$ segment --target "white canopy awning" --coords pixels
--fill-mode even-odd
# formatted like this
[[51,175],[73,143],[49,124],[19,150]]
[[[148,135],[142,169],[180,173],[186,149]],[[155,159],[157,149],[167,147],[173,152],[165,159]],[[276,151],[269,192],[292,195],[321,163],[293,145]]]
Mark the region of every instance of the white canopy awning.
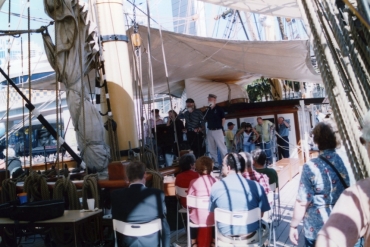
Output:
[[293,18],[301,18],[301,13],[298,5],[297,0],[200,0],[202,1],[210,3],[217,5],[228,7],[237,10],[244,11],[268,15],[284,17]]
[[[284,79],[296,81],[321,83],[321,76],[315,72],[311,64],[309,44],[309,40],[279,41],[239,41],[208,38],[185,35],[166,31],[162,31],[163,40],[170,85],[171,94],[180,97],[184,86],[183,80],[191,78],[200,78],[209,81],[245,84],[254,80],[262,76],[270,78]],[[161,39],[158,29],[151,29],[152,64],[153,68],[154,92],[157,94],[168,92],[163,55],[162,54]],[[143,86],[147,85],[148,71],[148,55],[147,28],[142,26],[138,29],[143,40],[142,45],[142,68],[144,81]],[[148,91],[144,89],[144,95]]]

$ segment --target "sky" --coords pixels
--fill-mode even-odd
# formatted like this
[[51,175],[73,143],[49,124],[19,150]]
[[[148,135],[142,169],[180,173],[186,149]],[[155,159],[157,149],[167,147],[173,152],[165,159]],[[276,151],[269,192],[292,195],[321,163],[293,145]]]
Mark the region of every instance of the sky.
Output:
[[[11,0],[11,13],[16,14],[10,16],[10,27],[8,27],[8,20],[9,0],[6,0],[0,12],[0,30],[28,30],[27,9],[27,2],[23,0]],[[30,15],[32,20],[30,22],[30,29],[37,29],[48,24],[52,20],[44,13],[43,4],[43,0],[31,0],[30,9]],[[42,45],[42,41],[41,34],[31,34],[31,42]],[[22,35],[23,42],[27,42],[27,33]],[[53,32],[53,26],[49,27],[49,31]],[[22,18],[18,17],[22,15]]]

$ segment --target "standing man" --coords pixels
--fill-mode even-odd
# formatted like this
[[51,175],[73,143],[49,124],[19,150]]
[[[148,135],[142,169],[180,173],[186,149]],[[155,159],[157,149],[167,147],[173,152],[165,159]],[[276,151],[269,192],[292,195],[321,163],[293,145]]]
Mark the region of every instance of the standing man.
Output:
[[222,158],[226,155],[227,151],[224,141],[224,132],[223,128],[225,121],[225,116],[224,112],[222,108],[216,105],[217,96],[213,94],[209,94],[208,99],[209,108],[206,113],[205,118],[207,122],[208,131],[207,132],[207,138],[208,150],[215,163],[214,164],[214,169],[219,169],[217,150],[218,147]]
[[266,153],[267,159],[269,164],[272,164],[273,160],[272,158],[271,145],[271,131],[274,129],[275,125],[271,122],[268,120],[264,120],[260,117],[258,117],[257,120],[258,123],[256,127],[255,128],[258,133],[261,137],[260,148]]
[[126,166],[126,174],[130,183],[128,188],[114,190],[111,195],[112,205],[112,218],[122,221],[132,223],[146,223],[154,220],[160,218],[162,222],[162,233],[159,240],[159,234],[155,233],[145,236],[137,237],[125,236],[117,232],[117,240],[118,246],[160,246],[156,243],[162,242],[162,247],[170,247],[170,229],[165,216],[166,212],[165,197],[164,192],[158,189],[145,187],[145,171],[146,169],[145,164],[141,162],[133,161]]
[[228,125],[228,129],[225,132],[225,141],[228,153],[232,152],[234,147],[234,134],[233,130],[234,126],[234,123],[230,122],[228,122],[227,127]]
[[186,100],[186,113],[180,113],[179,116],[180,119],[185,119],[185,127],[182,132],[187,134],[187,141],[196,158],[203,156],[205,152],[205,147],[202,147],[204,136],[202,131],[203,119],[203,114],[200,110],[196,108],[194,101],[191,97]]
[[285,121],[284,117],[279,117],[278,120],[278,132],[279,136],[277,137],[278,149],[279,153],[279,157],[280,159],[285,158],[289,158],[289,132],[290,124]]

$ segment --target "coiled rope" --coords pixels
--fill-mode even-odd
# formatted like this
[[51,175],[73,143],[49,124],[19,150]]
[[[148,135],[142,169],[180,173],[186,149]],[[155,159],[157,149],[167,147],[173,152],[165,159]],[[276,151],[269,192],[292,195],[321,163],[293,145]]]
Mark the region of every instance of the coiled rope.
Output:
[[88,208],[87,201],[88,197],[89,199],[91,198],[95,199],[95,203],[94,208],[99,208],[99,193],[97,184],[98,176],[97,174],[91,174],[84,176],[83,189],[82,187],[83,203],[83,208],[86,209]]
[[[70,176],[67,176],[57,180],[54,187],[53,194],[53,199],[63,199],[68,202],[68,208],[65,209],[76,210],[80,209],[80,205],[75,184],[74,185],[70,179]],[[68,227],[52,227],[52,236],[55,241],[56,242],[64,245],[69,246],[73,244],[74,238],[73,230]]]
[[[83,201],[83,208],[86,209],[88,208],[87,203],[87,199],[89,198],[93,198],[95,202],[94,208],[99,208],[99,193],[97,183],[98,179],[98,175],[96,174],[89,174],[84,177],[83,188],[82,187]],[[99,235],[96,231],[97,227],[96,226],[97,222],[95,221],[87,221],[81,229],[81,233],[83,238],[85,242],[87,242],[91,244],[94,243]]]
[[77,194],[77,190],[75,184],[70,180],[70,176],[66,177],[68,178],[64,177],[62,178],[57,180],[54,187],[53,192],[53,199],[63,199],[68,202],[68,210],[78,210],[80,209],[80,205],[79,200]]
[[30,175],[25,179],[24,186],[24,192],[28,193],[27,194],[28,202],[44,200],[48,200],[50,199],[50,195],[45,175],[41,175],[34,171],[30,173]]
[[153,150],[148,148],[149,147],[144,147],[143,162],[145,165],[146,163],[146,171],[148,174],[152,174],[152,187],[155,188],[163,190],[163,176],[158,170],[156,155],[154,154]]
[[1,195],[2,199],[3,202],[7,202],[16,200],[16,184],[13,180],[8,178],[2,181],[2,191]]

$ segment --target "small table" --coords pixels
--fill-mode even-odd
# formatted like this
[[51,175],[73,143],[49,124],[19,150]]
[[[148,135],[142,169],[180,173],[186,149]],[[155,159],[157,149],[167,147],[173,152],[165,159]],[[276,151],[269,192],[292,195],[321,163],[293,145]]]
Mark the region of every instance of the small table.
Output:
[[[78,246],[77,237],[77,233],[76,231],[78,226],[84,223],[88,220],[92,219],[96,219],[98,223],[98,229],[100,241],[103,241],[102,224],[102,211],[100,208],[99,210],[86,212],[78,210],[65,210],[63,216],[53,219],[42,221],[37,221],[32,223],[24,221],[19,221],[19,225],[26,224],[31,224],[36,227],[46,227],[65,226],[69,226],[73,228],[75,246]],[[8,227],[14,224],[14,220],[7,218],[0,218],[0,234],[3,239],[4,233],[4,227]]]

